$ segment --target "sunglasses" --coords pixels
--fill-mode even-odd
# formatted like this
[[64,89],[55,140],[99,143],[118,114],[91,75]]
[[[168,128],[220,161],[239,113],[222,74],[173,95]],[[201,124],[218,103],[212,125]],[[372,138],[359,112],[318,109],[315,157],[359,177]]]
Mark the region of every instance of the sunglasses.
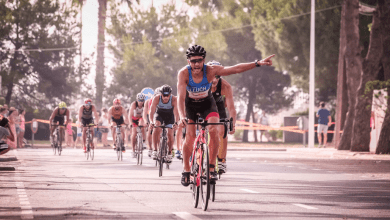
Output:
[[203,57],[202,59],[195,59],[189,61],[194,64],[203,62],[204,61]]
[[171,94],[162,94],[163,97],[167,97]]

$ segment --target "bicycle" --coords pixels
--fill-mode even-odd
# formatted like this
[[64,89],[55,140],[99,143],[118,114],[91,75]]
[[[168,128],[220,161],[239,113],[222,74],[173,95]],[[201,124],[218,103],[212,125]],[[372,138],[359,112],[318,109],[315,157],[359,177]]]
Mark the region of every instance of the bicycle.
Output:
[[85,155],[87,158],[88,161],[90,157],[92,161],[94,158],[94,148],[91,147],[93,140],[92,134],[91,133],[90,128],[95,126],[94,124],[90,124],[82,127],[87,127],[86,134],[86,150]]
[[119,129],[123,126],[119,125],[116,125],[116,142],[115,140],[116,145],[116,149],[118,161],[122,161],[123,159],[123,152],[122,152],[124,148],[124,145],[122,137],[121,129]]
[[58,152],[59,157],[60,156],[62,152],[62,136],[60,130],[61,127],[65,127],[63,125],[53,124],[51,125],[56,127],[53,134],[52,146],[53,148],[54,154],[55,156]]
[[209,150],[206,132],[206,127],[209,125],[224,125],[225,133],[227,133],[227,127],[225,123],[209,123],[203,119],[199,119],[194,123],[187,123],[190,124],[199,125],[201,128],[194,142],[194,145],[190,163],[190,183],[192,192],[193,202],[194,207],[197,208],[199,201],[199,192],[201,192],[202,198],[202,208],[205,212],[208,206],[208,202],[210,198],[210,190],[212,193],[212,199],[214,202],[215,194],[215,182],[210,182],[210,175]]
[[135,152],[137,159],[137,165],[142,165],[143,155],[143,142],[142,129],[144,126],[137,125],[137,136],[136,138],[137,142],[135,150],[134,154]]
[[159,167],[159,177],[161,177],[163,173],[163,168],[164,162],[166,165],[166,169],[169,169],[169,164],[167,163],[167,159],[166,159],[169,153],[172,153],[168,151],[168,140],[167,133],[168,133],[166,129],[169,128],[164,124],[160,126],[154,126],[155,128],[159,127],[162,128],[162,134],[160,138],[159,150],[158,151],[157,155],[156,166],[158,163]]

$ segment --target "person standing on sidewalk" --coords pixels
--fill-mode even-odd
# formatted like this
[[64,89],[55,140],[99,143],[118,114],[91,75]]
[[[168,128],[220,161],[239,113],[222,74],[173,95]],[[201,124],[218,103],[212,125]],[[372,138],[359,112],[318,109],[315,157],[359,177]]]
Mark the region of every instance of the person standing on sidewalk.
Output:
[[[266,111],[262,110],[262,113],[259,119],[260,124],[265,126],[269,126],[268,116],[267,118],[266,113]],[[269,143],[270,141],[271,143],[271,138],[269,132],[268,134],[268,130],[260,130],[260,142],[262,142],[262,138],[263,134],[265,135]]]
[[330,114],[330,112],[325,108],[325,104],[324,102],[320,102],[320,108],[317,113],[316,115],[319,119],[318,120],[318,124],[317,133],[318,137],[319,147],[320,147],[323,145],[321,144],[322,138],[321,133],[325,134],[324,135],[323,144],[324,147],[326,147],[327,139],[327,134],[328,128],[331,124],[332,120]]

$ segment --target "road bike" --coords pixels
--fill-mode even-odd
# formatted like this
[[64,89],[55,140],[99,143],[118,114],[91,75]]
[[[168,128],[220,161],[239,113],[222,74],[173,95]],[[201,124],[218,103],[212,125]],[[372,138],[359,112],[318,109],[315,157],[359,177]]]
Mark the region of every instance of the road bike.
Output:
[[118,161],[122,161],[123,159],[123,155],[124,145],[122,136],[121,129],[122,126],[120,125],[116,125],[116,150],[115,148],[117,155]]
[[168,131],[165,129],[170,128],[164,124],[160,126],[154,126],[154,128],[162,128],[162,134],[161,134],[159,147],[157,155],[156,164],[157,165],[159,166],[159,177],[161,177],[163,173],[163,168],[164,162],[166,165],[166,169],[169,169],[169,164],[167,161],[167,156],[172,152],[169,152],[168,147],[168,136],[167,138]]
[[227,127],[225,123],[209,123],[203,119],[199,119],[194,123],[187,123],[200,126],[199,132],[195,140],[192,155],[190,161],[190,183],[192,192],[193,202],[194,207],[197,208],[199,201],[199,195],[201,192],[202,202],[202,208],[205,212],[208,208],[208,204],[210,197],[210,192],[212,192],[212,199],[214,202],[215,194],[215,181],[210,181],[210,171],[209,152],[209,148],[207,139],[206,139],[208,131],[205,129],[209,125],[224,125],[225,133],[227,132]]
[[53,134],[52,145],[54,153],[54,155],[58,154],[60,156],[62,152],[62,133],[60,128],[64,128],[64,126],[63,125],[53,124],[51,125],[56,127]]
[[93,138],[90,129],[96,125],[93,124],[88,124],[90,125],[82,126],[87,128],[86,133],[86,150],[85,155],[87,158],[88,161],[90,157],[92,161],[94,158],[94,147],[92,147]]
[[135,150],[134,154],[135,152],[137,159],[137,165],[142,165],[143,155],[143,140],[142,129],[144,126],[137,125],[137,134],[136,139],[137,141]]

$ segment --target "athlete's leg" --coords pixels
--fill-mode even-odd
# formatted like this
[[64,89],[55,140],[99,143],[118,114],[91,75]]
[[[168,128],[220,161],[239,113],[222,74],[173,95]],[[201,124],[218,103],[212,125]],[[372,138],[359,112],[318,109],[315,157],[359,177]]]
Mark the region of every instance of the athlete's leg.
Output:
[[[190,160],[189,160],[192,153],[193,147],[194,142],[196,135],[195,125],[187,125],[186,128],[186,133],[184,142],[183,147],[183,156],[184,172],[190,172]],[[194,121],[189,119],[188,122],[190,123],[194,123]]]
[[[217,157],[220,138],[218,134],[218,130],[219,130],[217,125],[211,125],[207,127],[210,135],[209,152],[210,152],[209,157],[210,165],[216,166],[215,165],[216,159]],[[211,116],[213,117],[210,117],[206,120],[210,123],[219,123],[219,117],[217,116]],[[210,166],[210,171],[214,171],[214,167]]]
[[[154,151],[157,151],[158,145],[158,144],[160,137],[162,129],[157,127],[153,129],[153,135],[152,139]],[[157,120],[155,120],[155,126],[161,126],[161,122]]]
[[167,131],[168,129],[168,139],[169,153],[172,153],[174,141],[174,134],[173,129],[168,128]]

